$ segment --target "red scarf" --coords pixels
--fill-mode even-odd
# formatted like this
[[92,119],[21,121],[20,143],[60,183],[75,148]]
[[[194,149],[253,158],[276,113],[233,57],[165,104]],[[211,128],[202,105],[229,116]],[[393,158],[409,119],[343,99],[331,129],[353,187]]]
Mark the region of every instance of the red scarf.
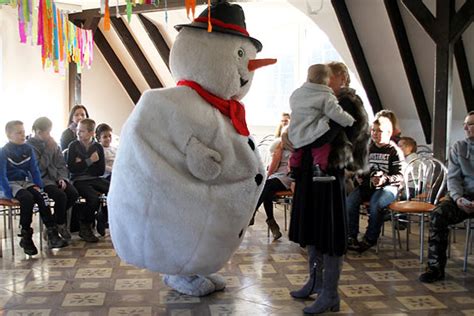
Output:
[[221,113],[230,118],[231,121],[234,127],[239,134],[245,136],[249,136],[249,131],[245,119],[245,110],[243,105],[239,101],[233,100],[225,100],[218,97],[212,94],[204,89],[197,83],[193,81],[182,80],[177,83],[178,86],[187,86],[191,88],[197,92],[203,99],[214,107],[218,109]]

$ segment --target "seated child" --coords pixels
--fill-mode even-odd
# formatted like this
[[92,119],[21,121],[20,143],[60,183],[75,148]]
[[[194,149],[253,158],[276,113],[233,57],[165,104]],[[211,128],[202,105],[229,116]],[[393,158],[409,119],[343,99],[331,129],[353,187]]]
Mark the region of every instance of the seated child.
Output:
[[[112,128],[108,124],[102,123],[97,126],[96,131],[96,138],[103,147],[104,148],[105,164],[105,172],[103,177],[109,181],[111,181],[113,164],[116,156],[117,148],[111,145],[112,139]],[[96,227],[99,234],[103,236],[105,235],[105,228],[108,228],[108,221],[107,206],[103,206],[100,210],[97,215],[97,225]]]
[[105,171],[103,177],[110,181],[111,180],[112,170],[113,164],[116,156],[117,148],[111,145],[112,139],[112,128],[108,124],[102,123],[97,126],[96,131],[96,138],[102,146],[104,150],[105,162]]
[[11,121],[6,124],[5,131],[9,141],[0,151],[0,185],[6,197],[10,199],[17,199],[20,203],[20,216],[21,236],[20,245],[26,254],[31,256],[36,255],[38,251],[32,239],[33,231],[31,227],[34,203],[38,205],[40,215],[43,222],[47,229],[48,243],[48,248],[59,248],[67,246],[67,242],[61,238],[58,234],[57,226],[51,213],[50,207],[46,204],[49,199],[46,194],[42,194],[43,183],[33,148],[29,145],[25,143],[25,130],[22,121]]
[[86,201],[86,208],[79,216],[80,226],[79,231],[79,235],[85,242],[97,242],[98,238],[94,234],[92,230],[92,225],[95,219],[95,215],[98,211],[100,207],[100,203],[99,194],[108,192],[110,182],[102,177],[105,170],[105,160],[103,147],[94,140],[95,122],[91,119],[86,118],[79,122],[77,131],[78,139],[70,143],[68,149],[67,162],[71,175],[71,179],[78,192]]
[[[343,127],[350,126],[354,123],[354,118],[339,106],[337,99],[334,95],[332,90],[328,85],[331,74],[331,69],[326,65],[320,64],[316,64],[309,67],[308,72],[307,81],[299,88],[294,91],[290,98],[290,107],[292,111],[292,117],[289,128],[289,138],[295,149],[290,159],[290,165],[293,179],[300,166],[303,152],[302,147],[309,145],[312,147],[313,167],[313,181],[327,182],[336,180],[333,176],[328,176],[325,174],[328,164],[328,159],[331,148],[329,135],[336,136],[336,131],[330,131],[333,125],[330,125],[330,120],[334,121],[335,125],[339,125],[337,132]],[[323,136],[325,141],[321,141]]]
[[66,162],[59,146],[51,136],[50,133],[52,129],[52,123],[50,119],[46,117],[41,117],[34,121],[33,128],[34,136],[27,140],[27,144],[31,145],[35,151],[36,156],[44,185],[44,190],[54,202],[54,218],[57,225],[59,234],[66,240],[72,239],[67,226],[67,210],[74,205],[79,196],[77,191],[72,184],[69,183],[69,170],[67,169]]

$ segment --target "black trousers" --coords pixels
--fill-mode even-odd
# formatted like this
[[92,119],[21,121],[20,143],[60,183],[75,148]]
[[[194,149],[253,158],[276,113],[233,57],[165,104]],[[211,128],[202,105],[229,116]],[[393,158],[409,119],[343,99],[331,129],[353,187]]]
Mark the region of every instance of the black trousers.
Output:
[[95,215],[99,208],[100,204],[99,195],[108,193],[110,182],[103,178],[96,178],[89,180],[83,180],[75,181],[74,185],[78,192],[86,201],[86,207],[79,215],[79,221],[86,223],[94,223]]
[[256,206],[256,211],[260,207],[263,202],[264,205],[265,212],[268,219],[274,219],[273,208],[273,199],[276,192],[281,191],[288,190],[278,178],[271,178],[266,181],[261,195]]
[[43,197],[40,192],[35,189],[31,186],[26,189],[21,189],[16,193],[15,197],[20,203],[20,225],[22,229],[26,229],[31,228],[32,219],[33,213],[33,209],[35,202],[38,206],[39,212],[42,220],[46,227],[51,227],[55,225],[53,216],[52,216],[50,208],[45,203]]
[[447,260],[447,252],[449,229],[448,230],[449,225],[453,225],[461,222],[468,218],[474,218],[474,213],[469,214],[458,208],[457,204],[450,197],[437,206],[431,214],[431,218],[429,236],[428,261],[428,266],[440,270],[444,270]]
[[48,195],[54,202],[54,217],[56,224],[60,225],[66,223],[66,213],[69,208],[72,207],[77,200],[79,196],[79,194],[75,187],[66,181],[66,187],[64,190],[60,189],[57,185],[48,185],[44,187],[44,190]]

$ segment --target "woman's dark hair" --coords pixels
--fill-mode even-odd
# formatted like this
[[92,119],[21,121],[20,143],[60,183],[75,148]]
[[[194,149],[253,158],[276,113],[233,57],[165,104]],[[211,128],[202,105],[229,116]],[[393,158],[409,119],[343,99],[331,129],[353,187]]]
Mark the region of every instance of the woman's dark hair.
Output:
[[95,135],[96,133],[96,139],[99,140],[102,133],[109,131],[112,132],[112,129],[108,124],[104,123],[100,123],[96,128]]
[[40,117],[34,121],[32,128],[33,131],[46,131],[51,128],[52,128],[52,122],[49,118],[45,117]]
[[73,117],[75,112],[79,109],[83,109],[85,111],[86,117],[87,118],[89,118],[89,115],[87,110],[85,106],[83,105],[76,105],[72,107],[69,114],[69,119],[68,124],[71,124],[73,121]]

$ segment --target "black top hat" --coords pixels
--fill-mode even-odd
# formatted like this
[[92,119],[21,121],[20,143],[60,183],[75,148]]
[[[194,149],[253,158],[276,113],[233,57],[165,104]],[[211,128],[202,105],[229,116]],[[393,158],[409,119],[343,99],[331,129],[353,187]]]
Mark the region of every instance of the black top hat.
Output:
[[[250,37],[246,29],[245,18],[244,13],[241,6],[223,1],[218,1],[210,6],[211,16],[210,20],[212,25],[212,31],[230,34],[247,38],[254,44],[258,52],[262,51],[262,46],[261,42],[254,38]],[[208,29],[208,14],[209,6],[190,24],[184,24],[176,25],[175,29],[179,31],[184,27],[189,27],[203,29]]]

